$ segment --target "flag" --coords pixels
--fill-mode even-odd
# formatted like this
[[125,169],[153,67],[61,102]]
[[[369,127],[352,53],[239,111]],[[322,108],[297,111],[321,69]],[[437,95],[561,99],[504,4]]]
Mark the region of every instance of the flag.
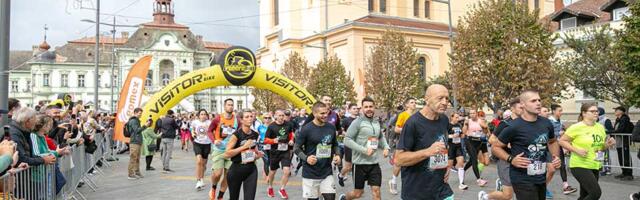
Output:
[[133,115],[134,109],[140,107],[146,79],[152,57],[149,55],[141,58],[132,66],[128,74],[121,91],[116,111],[117,111],[117,115],[115,123],[114,138],[116,140],[129,143],[129,138],[124,137],[124,125]]

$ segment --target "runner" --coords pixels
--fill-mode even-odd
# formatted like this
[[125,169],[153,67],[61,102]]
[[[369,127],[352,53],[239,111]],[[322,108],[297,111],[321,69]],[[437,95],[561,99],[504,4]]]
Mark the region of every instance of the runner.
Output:
[[259,135],[258,133],[251,129],[252,123],[255,118],[253,113],[249,110],[245,110],[238,115],[242,120],[242,127],[232,134],[227,145],[227,149],[224,154],[224,158],[231,159],[233,163],[229,169],[227,177],[229,188],[229,195],[231,200],[238,200],[240,196],[240,188],[242,187],[244,195],[244,199],[249,200],[255,199],[258,173],[255,161],[260,158],[262,154],[258,151],[256,146]]
[[481,118],[477,116],[477,110],[471,109],[469,112],[469,118],[464,122],[464,126],[462,130],[467,139],[465,140],[466,146],[466,150],[468,151],[469,159],[464,168],[466,170],[471,167],[473,167],[473,171],[476,178],[476,182],[478,186],[483,187],[487,185],[487,181],[481,178],[480,173],[481,173],[479,165],[485,165],[481,167],[484,168],[488,163],[488,152],[487,145],[482,142],[482,138],[486,136],[488,132],[488,128],[486,122]]
[[[563,134],[565,127],[560,119],[562,115],[563,110],[561,106],[556,104],[552,104],[551,107],[552,116],[549,117],[549,118],[553,125],[554,129],[555,137],[560,139]],[[577,191],[577,189],[573,188],[568,184],[567,177],[565,158],[565,154],[563,148],[559,148],[559,156],[561,163],[560,168],[559,168],[561,176],[563,183],[563,194],[567,195],[573,193]],[[547,187],[552,180],[555,170],[550,170],[547,174]],[[547,189],[546,198],[553,198],[551,190]]]
[[606,132],[604,126],[596,122],[598,118],[598,111],[597,104],[593,103],[586,103],[581,106],[580,111],[579,122],[569,127],[566,132],[560,139],[560,145],[572,153],[569,165],[572,173],[580,185],[580,195],[578,199],[600,199],[602,192],[598,182],[599,174],[599,170],[602,166],[604,159],[604,149],[612,148],[615,144],[615,139],[606,136]]
[[258,141],[260,145],[259,146],[259,150],[264,153],[263,154],[262,158],[263,162],[263,174],[265,182],[268,181],[269,165],[269,161],[268,157],[270,148],[271,150],[271,146],[270,144],[266,144],[265,145],[264,140],[266,137],[266,132],[268,127],[272,122],[272,116],[270,112],[265,112],[262,118],[263,122],[258,128],[258,131],[260,135]]
[[327,105],[321,102],[316,102],[313,106],[312,111],[314,118],[312,122],[303,126],[298,137],[296,139],[294,150],[297,156],[306,161],[303,168],[302,175],[303,179],[302,183],[303,187],[303,198],[308,199],[319,199],[321,195],[325,200],[334,200],[336,192],[331,164],[332,160],[335,165],[339,164],[340,160],[338,145],[336,138],[336,130],[334,125],[327,123],[329,108]]
[[[396,120],[394,131],[401,139],[402,135],[401,134],[405,123],[409,118],[409,117],[415,113],[416,105],[416,98],[410,97],[404,101],[404,105],[405,111],[399,114]],[[397,184],[396,180],[401,171],[401,167],[396,163],[393,166],[393,174],[392,178],[389,182],[389,189],[390,193],[394,195],[398,194],[397,188]],[[395,161],[395,152],[392,158]]]
[[[342,194],[339,199],[342,200],[348,199],[348,200],[360,198],[364,192],[365,182],[367,182],[371,188],[374,200],[381,200],[380,188],[382,181],[382,174],[378,159],[379,151],[383,149],[383,156],[386,158],[389,152],[389,147],[384,136],[381,132],[382,129],[379,122],[374,119],[375,109],[374,101],[369,97],[365,97],[361,103],[364,115],[359,117],[352,122],[348,122],[352,125],[348,127],[345,139],[345,144],[348,148],[353,149],[354,179],[354,190],[346,194]],[[351,118],[357,116],[357,112],[352,112],[356,109],[350,109]]]
[[449,103],[449,94],[447,89],[443,85],[435,84],[428,87],[425,94],[425,106],[418,112],[414,114],[408,119],[404,125],[396,153],[396,164],[402,167],[402,189],[401,198],[406,200],[413,199],[438,199],[453,200],[453,192],[448,183],[449,166],[448,165],[448,155],[445,141],[449,130],[449,118],[444,114]]
[[196,158],[196,180],[197,178],[196,186],[196,190],[200,191],[205,185],[203,181],[204,173],[207,164],[207,160],[211,150],[211,140],[209,136],[206,131],[208,129],[210,122],[208,112],[204,109],[198,110],[198,119],[191,122],[191,126],[193,129],[192,133],[194,139],[193,143],[193,147]]
[[266,131],[264,143],[270,145],[271,145],[269,159],[270,170],[268,174],[268,189],[267,193],[269,197],[275,197],[273,189],[273,181],[275,177],[275,174],[280,167],[282,167],[283,171],[279,193],[280,197],[284,199],[288,199],[288,195],[285,189],[289,179],[291,162],[291,148],[293,145],[293,129],[290,124],[285,122],[285,115],[284,110],[277,110],[275,113],[275,122],[269,125]]
[[451,114],[450,125],[450,129],[448,135],[448,148],[449,166],[454,166],[454,159],[456,162],[456,167],[458,175],[459,183],[458,187],[460,190],[464,190],[468,189],[468,186],[464,184],[465,169],[464,168],[464,155],[462,150],[461,139],[464,138],[464,134],[462,134],[462,129],[463,125],[461,124],[459,115],[455,112]]
[[179,124],[180,126],[181,149],[188,152],[189,147],[192,140],[191,133],[190,128],[191,130],[191,124],[190,124],[193,119],[191,119],[186,115],[188,114],[182,114],[182,117]]
[[[497,157],[511,164],[509,173],[511,182],[517,199],[545,199],[545,194],[546,188],[545,184],[546,178],[547,162],[552,161],[551,164],[554,168],[560,168],[560,161],[558,157],[559,147],[557,143],[551,122],[546,118],[538,116],[541,109],[541,100],[537,91],[526,90],[519,97],[524,109],[520,118],[513,120],[500,134],[492,149]],[[506,144],[510,144],[510,154],[505,150]],[[554,159],[549,158],[549,151]]]
[[[344,158],[343,167],[339,174],[338,175],[338,182],[341,187],[344,187],[344,182],[347,178],[347,173],[351,171],[352,167],[352,153],[351,149],[344,144],[343,143],[344,146],[340,156]],[[342,127],[341,127],[343,132],[347,131],[352,122],[358,117],[359,110],[360,110],[355,103],[352,103],[348,105],[349,117],[345,117],[342,122]]]
[[[298,136],[301,128],[304,124],[306,119],[307,119],[306,109],[300,109],[298,116],[293,120],[298,126],[299,127],[295,133],[295,134],[294,138]],[[294,171],[294,176],[297,176],[298,173],[301,168],[302,168],[303,164],[304,161],[300,159],[300,158],[296,156],[297,160],[297,164],[295,172]]]
[[224,102],[224,108],[225,112],[221,115],[217,115],[215,119],[211,123],[208,132],[213,134],[215,138],[213,148],[213,164],[212,168],[213,172],[211,176],[212,187],[209,193],[210,199],[215,199],[214,197],[218,182],[222,179],[220,185],[220,189],[217,196],[217,199],[222,199],[227,188],[227,179],[226,179],[228,170],[231,165],[231,161],[223,157],[228,142],[230,138],[229,136],[233,134],[241,124],[233,113],[234,103],[233,99],[226,99]]
[[[497,160],[497,168],[498,178],[496,181],[496,191],[492,192],[488,194],[484,191],[480,191],[478,195],[478,200],[486,200],[490,199],[499,200],[511,200],[513,197],[513,188],[509,176],[510,164],[503,160]],[[505,128],[509,126],[512,121],[520,116],[522,112],[522,106],[519,98],[514,98],[509,102],[510,110],[506,110],[509,112],[504,112],[505,114],[503,118],[504,120],[500,122],[494,133],[490,136],[489,141],[492,145],[496,145],[497,138]],[[505,150],[510,154],[510,149],[508,148]]]

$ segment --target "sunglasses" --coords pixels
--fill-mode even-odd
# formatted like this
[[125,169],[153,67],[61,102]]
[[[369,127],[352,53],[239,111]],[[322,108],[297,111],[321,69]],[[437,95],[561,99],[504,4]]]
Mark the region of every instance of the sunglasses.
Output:
[[263,119],[273,119],[270,117],[263,117]]

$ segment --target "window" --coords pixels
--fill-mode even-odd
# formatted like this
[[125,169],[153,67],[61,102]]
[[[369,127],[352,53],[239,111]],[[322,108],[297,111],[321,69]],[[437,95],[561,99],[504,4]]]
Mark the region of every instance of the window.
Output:
[[162,82],[163,86],[165,86],[169,84],[170,80],[170,75],[166,73],[162,75]]
[[386,0],[381,0],[379,1],[380,11],[382,13],[386,13]]
[[78,75],[78,87],[85,87],[85,75]]
[[430,5],[431,1],[430,0],[426,0],[424,4],[425,4],[425,18],[430,18]]
[[32,83],[30,79],[28,82],[27,80],[26,92],[30,92],[31,90],[32,84],[31,86]]
[[426,80],[425,72],[426,70],[426,61],[425,57],[420,57],[418,61],[418,65],[419,65],[421,70],[420,71],[419,73],[421,80]]
[[195,100],[194,102],[194,106],[196,109],[197,110],[203,109],[201,107],[201,100]]
[[49,85],[49,74],[43,74],[43,86],[48,87]]
[[102,75],[100,74],[98,74],[98,79],[97,82],[99,88],[100,86],[101,81],[102,83]]
[[534,9],[539,9],[540,8],[540,4],[539,6],[540,3],[539,0],[534,0]]
[[152,77],[153,77],[152,74],[153,74],[152,70],[149,70],[145,83],[145,87],[151,87],[152,85],[152,80],[153,82]]
[[573,18],[562,19],[560,24],[561,26],[561,30],[563,30],[576,27],[577,23],[577,19],[575,17],[571,17]]
[[573,3],[574,0],[562,0],[563,2],[563,4],[565,7]]
[[64,87],[68,87],[68,74],[62,74],[61,77],[61,86]]
[[413,3],[413,12],[415,17],[419,17],[419,0],[414,0]]
[[279,23],[279,0],[273,0],[273,16],[274,26],[278,25]]
[[237,110],[242,110],[243,108],[243,101],[241,100],[237,100]]
[[629,9],[628,7],[624,7],[622,8],[618,8],[613,10],[613,21],[620,21],[625,16],[629,16],[630,14]]
[[18,81],[12,80],[11,83],[11,92],[18,92]]
[[211,103],[211,112],[213,112],[217,111],[217,100],[212,100]]
[[373,12],[374,10],[374,0],[368,0],[368,10],[369,12]]

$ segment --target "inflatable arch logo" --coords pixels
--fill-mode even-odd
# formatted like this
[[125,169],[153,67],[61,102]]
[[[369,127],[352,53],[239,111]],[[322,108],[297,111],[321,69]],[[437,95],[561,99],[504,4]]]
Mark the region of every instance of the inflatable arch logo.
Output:
[[222,86],[252,86],[256,88],[269,90],[283,97],[293,104],[295,107],[304,108],[310,111],[311,106],[316,102],[315,98],[304,88],[287,78],[277,73],[259,68],[255,67],[255,56],[249,49],[237,46],[233,46],[224,50],[220,55],[218,55],[213,66],[193,71],[175,79],[149,99],[143,108],[141,120],[146,121],[150,117],[155,121],[159,116],[163,115],[170,109],[177,105],[181,100],[202,90]]

